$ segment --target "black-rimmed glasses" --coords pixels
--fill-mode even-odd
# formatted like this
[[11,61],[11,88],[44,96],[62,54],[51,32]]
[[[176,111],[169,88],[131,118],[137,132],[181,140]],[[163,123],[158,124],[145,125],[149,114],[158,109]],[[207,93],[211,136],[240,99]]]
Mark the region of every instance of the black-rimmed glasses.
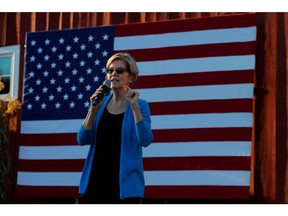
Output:
[[112,74],[115,70],[117,73],[118,74],[122,74],[126,71],[129,72],[124,68],[121,67],[115,68],[110,67],[112,68],[107,68],[106,71],[107,74]]

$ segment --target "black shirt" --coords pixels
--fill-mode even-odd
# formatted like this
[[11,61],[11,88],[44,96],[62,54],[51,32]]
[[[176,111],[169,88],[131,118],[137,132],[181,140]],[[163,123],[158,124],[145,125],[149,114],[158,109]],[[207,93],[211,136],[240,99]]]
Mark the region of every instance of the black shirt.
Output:
[[108,112],[107,108],[106,108],[101,118],[98,126],[96,147],[95,154],[91,171],[90,179],[86,195],[90,197],[94,198],[98,200],[106,200],[107,202],[120,199],[119,182],[119,178],[121,143],[121,136],[122,124],[124,116],[124,113],[118,114],[112,114]]

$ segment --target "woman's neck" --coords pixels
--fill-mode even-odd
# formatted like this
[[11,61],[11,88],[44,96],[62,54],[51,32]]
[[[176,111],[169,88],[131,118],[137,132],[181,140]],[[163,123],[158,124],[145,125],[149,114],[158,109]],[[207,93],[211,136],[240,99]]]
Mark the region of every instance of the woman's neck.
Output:
[[113,114],[119,114],[125,112],[126,106],[127,100],[126,102],[125,92],[123,91],[113,91],[113,95],[107,106],[108,111]]

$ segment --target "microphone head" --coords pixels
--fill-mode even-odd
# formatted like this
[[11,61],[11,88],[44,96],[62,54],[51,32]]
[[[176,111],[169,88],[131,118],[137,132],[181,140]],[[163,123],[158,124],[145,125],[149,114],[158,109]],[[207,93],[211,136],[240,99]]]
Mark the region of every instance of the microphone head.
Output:
[[110,88],[111,84],[111,80],[105,80],[103,83],[103,85],[105,85]]

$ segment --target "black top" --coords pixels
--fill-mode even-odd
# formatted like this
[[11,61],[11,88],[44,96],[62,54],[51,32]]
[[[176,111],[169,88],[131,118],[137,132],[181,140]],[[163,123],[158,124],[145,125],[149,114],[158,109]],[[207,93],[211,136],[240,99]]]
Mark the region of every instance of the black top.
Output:
[[120,162],[121,140],[121,136],[122,124],[124,116],[124,113],[120,114],[112,114],[108,112],[107,108],[106,108],[100,120],[97,133],[97,141],[95,154],[91,171],[90,179],[87,192],[87,196],[103,200],[109,200],[120,199],[119,184],[119,170]]

